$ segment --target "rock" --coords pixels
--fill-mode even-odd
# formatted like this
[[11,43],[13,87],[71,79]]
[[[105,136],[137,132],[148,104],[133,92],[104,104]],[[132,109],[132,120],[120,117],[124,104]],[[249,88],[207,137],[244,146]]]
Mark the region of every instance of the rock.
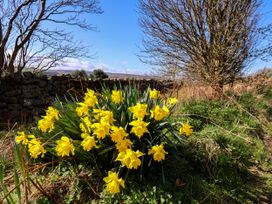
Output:
[[21,90],[17,89],[13,90],[12,90],[5,92],[5,96],[9,97],[12,96],[16,96],[21,94]]
[[48,81],[46,80],[39,80],[38,85],[40,87],[45,87],[48,83]]
[[7,105],[5,102],[4,102],[0,102],[0,109],[2,109],[8,106]]
[[9,104],[8,109],[11,111],[15,111],[16,112],[21,110],[23,108],[18,104]]
[[8,97],[5,99],[6,103],[8,103],[10,107],[10,104],[17,104],[18,103],[18,99],[15,97]]
[[33,100],[29,99],[24,99],[23,101],[23,105],[24,107],[28,107],[33,105]]

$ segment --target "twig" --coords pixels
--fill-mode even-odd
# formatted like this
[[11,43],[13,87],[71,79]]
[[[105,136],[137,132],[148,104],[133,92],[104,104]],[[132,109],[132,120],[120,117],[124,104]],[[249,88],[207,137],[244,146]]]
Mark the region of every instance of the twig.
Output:
[[47,193],[42,187],[37,180],[36,178],[37,185],[29,176],[29,179],[31,182],[36,188],[37,189],[45,196],[51,199],[53,198],[49,195]]

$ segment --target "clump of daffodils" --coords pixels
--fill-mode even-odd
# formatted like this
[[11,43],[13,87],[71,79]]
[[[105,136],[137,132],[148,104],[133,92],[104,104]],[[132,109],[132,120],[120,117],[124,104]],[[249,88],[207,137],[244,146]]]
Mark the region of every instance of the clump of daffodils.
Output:
[[175,106],[178,101],[176,98],[169,98],[163,99],[160,91],[153,89],[149,89],[145,92],[141,93],[135,88],[129,88],[122,90],[105,90],[100,94],[88,88],[81,101],[64,103],[58,102],[53,106],[48,107],[45,113],[37,123],[37,130],[33,133],[19,132],[15,139],[17,143],[27,148],[31,158],[36,159],[46,157],[51,159],[64,158],[67,160],[82,162],[82,154],[86,160],[86,164],[91,162],[100,168],[101,172],[109,172],[104,178],[106,192],[115,193],[119,193],[121,188],[125,188],[125,182],[122,177],[124,173],[132,169],[138,171],[144,169],[145,161],[162,162],[167,158],[168,151],[165,149],[169,138],[178,135],[173,133],[173,130],[180,135],[178,139],[186,138],[192,134],[193,128],[189,123],[182,123],[177,127],[178,122],[172,123],[168,120],[174,111]]

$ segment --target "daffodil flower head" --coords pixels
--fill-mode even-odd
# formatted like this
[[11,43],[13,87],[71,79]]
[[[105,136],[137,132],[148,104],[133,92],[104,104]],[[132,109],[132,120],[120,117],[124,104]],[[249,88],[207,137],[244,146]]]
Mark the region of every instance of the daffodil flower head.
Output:
[[110,132],[111,139],[112,141],[117,143],[118,142],[122,141],[124,138],[124,137],[128,136],[128,132],[127,134],[123,127],[112,126],[111,129],[111,134]]
[[93,134],[97,136],[97,138],[102,139],[104,139],[109,133],[110,128],[110,124],[103,121],[99,122],[101,123],[94,123],[92,126],[92,127],[94,130],[93,129]]
[[54,119],[52,117],[45,115],[47,116],[42,116],[42,120],[41,118],[38,122],[38,129],[39,129],[43,132],[45,133],[53,131],[55,127],[54,124]]
[[132,112],[133,114],[133,119],[144,119],[145,116],[148,115],[147,110],[148,105],[146,104],[137,103],[136,105],[128,108],[128,110]]
[[43,118],[39,120],[38,123],[38,129],[45,133],[50,132],[55,128],[54,123],[55,121],[59,119],[59,111],[51,106],[50,105],[46,111],[46,115],[41,117]]
[[59,111],[53,107],[51,106],[50,105],[46,111],[46,114],[47,116],[52,118],[54,120],[58,120],[59,118]]
[[17,134],[17,136],[16,136],[15,140],[18,144],[22,143],[23,145],[27,145],[28,143],[28,136],[24,133],[26,132],[20,131],[22,132],[18,131]]
[[96,141],[94,137],[92,136],[87,136],[81,143],[81,145],[85,151],[89,151],[95,147],[97,147],[96,145]]
[[35,136],[33,139],[29,141],[28,146],[28,151],[31,157],[35,159],[38,158],[39,155],[41,155],[41,157],[45,157],[44,156],[46,152],[46,151],[40,140],[35,138]]
[[72,155],[76,154],[75,153],[75,148],[74,146],[70,140],[67,136],[62,136],[61,139],[56,141],[57,144],[55,149],[58,156],[62,157],[69,156],[71,152]]
[[121,103],[123,101],[122,92],[119,90],[112,90],[111,101],[116,104]]
[[104,121],[105,122],[111,124],[114,122],[113,112],[111,111],[99,109],[93,109],[94,117],[98,122]]
[[111,124],[115,121],[113,116],[113,112],[111,111],[104,111],[101,113],[101,117],[100,121],[103,121],[107,123]]
[[130,149],[133,143],[132,142],[130,139],[124,139],[122,140],[117,142],[115,146],[116,146],[116,148],[119,152],[123,152],[127,150],[128,149]]
[[77,103],[79,106],[75,109],[78,116],[80,117],[84,117],[88,115],[89,113],[89,106],[85,103]]
[[98,101],[98,100],[94,91],[90,89],[87,89],[87,93],[86,91],[84,98],[84,103],[89,107],[94,107],[95,105]]
[[149,94],[151,99],[158,99],[160,96],[160,91],[158,91],[155,89],[151,90],[150,90]]
[[149,150],[148,155],[153,155],[153,158],[154,160],[159,162],[160,161],[164,160],[165,158],[165,154],[169,154],[164,150],[164,148],[163,144],[158,145],[152,146],[153,147]]
[[138,150],[136,151],[130,150],[132,149],[126,149],[128,150],[119,153],[116,159],[116,161],[120,161],[122,165],[122,166],[126,166],[129,169],[137,169],[141,164],[141,160],[138,158],[144,155],[143,153]]
[[145,122],[141,120],[136,120],[129,123],[132,127],[133,126],[131,130],[131,133],[133,133],[139,138],[141,138],[145,133],[149,133],[148,128],[147,130],[147,126],[150,124],[147,122]]
[[118,178],[118,177],[117,173],[110,171],[108,172],[108,176],[103,179],[105,181],[106,185],[106,190],[111,193],[116,194],[114,193],[119,193],[120,191],[120,186],[125,187],[125,183],[123,179],[122,178]]
[[177,104],[178,103],[178,99],[174,97],[170,98],[169,98],[167,103],[171,106],[173,106]]
[[155,109],[150,111],[151,113],[151,118],[153,118],[158,121],[163,119],[168,116],[169,116],[170,112],[168,108],[166,108],[168,107],[164,105],[162,108],[158,105],[156,105]]
[[81,138],[84,139],[89,136],[91,135],[88,133],[81,133]]
[[190,136],[192,134],[193,130],[191,125],[187,122],[183,124],[182,125],[182,126],[179,131],[180,134],[184,134],[183,133],[187,136]]

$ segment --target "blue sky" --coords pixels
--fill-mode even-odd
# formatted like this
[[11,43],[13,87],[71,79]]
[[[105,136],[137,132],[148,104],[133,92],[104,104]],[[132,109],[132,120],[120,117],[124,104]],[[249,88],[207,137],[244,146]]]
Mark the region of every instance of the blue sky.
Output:
[[[73,32],[76,39],[80,40],[87,45],[91,45],[90,52],[92,53],[96,53],[96,57],[94,59],[86,60],[71,59],[70,62],[66,65],[76,69],[82,69],[91,70],[95,68],[101,68],[107,71],[112,72],[131,73],[148,74],[152,72],[153,68],[149,65],[142,63],[137,56],[140,52],[139,46],[141,46],[141,41],[144,36],[138,23],[138,17],[137,8],[138,0],[100,0],[100,4],[104,13],[99,15],[85,15],[86,21],[97,27],[98,32],[90,31],[86,31],[74,28]],[[272,0],[263,0],[263,4],[261,8],[262,18],[261,24],[266,24],[272,21]],[[250,68],[251,72],[264,67],[272,67],[272,62],[255,61]]]

